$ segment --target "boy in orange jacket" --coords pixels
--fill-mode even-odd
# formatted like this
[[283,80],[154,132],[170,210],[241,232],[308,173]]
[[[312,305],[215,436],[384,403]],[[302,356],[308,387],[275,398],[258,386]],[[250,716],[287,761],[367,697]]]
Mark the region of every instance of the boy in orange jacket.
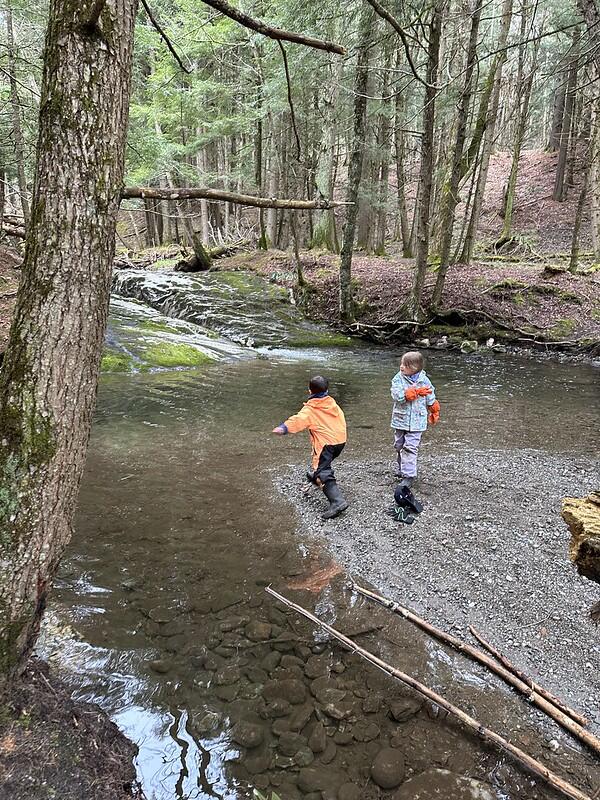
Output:
[[343,451],[347,436],[346,424],[343,411],[328,393],[328,380],[321,376],[314,376],[309,383],[309,398],[300,411],[272,430],[276,436],[299,432],[308,429],[312,444],[312,469],[307,474],[310,481],[317,485],[321,485],[330,505],[328,510],[321,515],[323,519],[335,518],[349,506],[337,484],[331,462]]

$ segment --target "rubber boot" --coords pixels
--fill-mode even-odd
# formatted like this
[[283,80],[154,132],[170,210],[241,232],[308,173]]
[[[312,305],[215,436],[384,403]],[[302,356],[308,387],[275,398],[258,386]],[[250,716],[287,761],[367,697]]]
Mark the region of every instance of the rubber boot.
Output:
[[345,510],[347,509],[348,505],[337,484],[336,481],[329,481],[323,486],[323,490],[330,504],[329,509],[322,514],[322,519],[330,519],[336,517]]
[[406,487],[410,489],[414,483],[416,479],[415,477],[402,477],[401,481],[400,482],[400,487]]

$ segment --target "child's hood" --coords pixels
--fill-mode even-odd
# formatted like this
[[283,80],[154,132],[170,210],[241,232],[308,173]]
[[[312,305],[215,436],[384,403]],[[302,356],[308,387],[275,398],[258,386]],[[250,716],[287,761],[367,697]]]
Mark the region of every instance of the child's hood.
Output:
[[423,368],[419,374],[419,378],[415,381],[410,378],[399,371],[395,377],[405,381],[407,384],[411,385],[428,384],[429,380],[427,376],[426,372]]
[[322,413],[336,415],[339,413],[339,408],[333,397],[327,395],[323,397],[312,397],[304,404],[312,408],[317,409]]

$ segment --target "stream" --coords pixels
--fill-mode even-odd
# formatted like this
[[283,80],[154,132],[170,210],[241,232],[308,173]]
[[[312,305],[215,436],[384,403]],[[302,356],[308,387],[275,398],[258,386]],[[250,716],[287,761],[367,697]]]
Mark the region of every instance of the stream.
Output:
[[[41,647],[43,655],[59,667],[78,698],[98,703],[138,746],[137,773],[148,800],[251,798],[253,789],[288,800],[424,799],[439,796],[449,800],[525,800],[555,796],[504,756],[470,736],[431,705],[331,642],[264,594],[269,583],[372,650],[439,691],[454,685],[453,700],[476,716],[481,709],[504,730],[518,730],[522,746],[535,737],[535,715],[485,673],[469,669],[403,621],[354,597],[324,538],[300,536],[292,504],[274,486],[279,475],[308,460],[306,437],[273,437],[270,429],[300,407],[310,375],[325,373],[347,417],[351,437],[343,458],[352,462],[390,451],[389,386],[402,351],[347,343],[293,316],[270,285],[254,314],[235,315],[244,304],[238,280],[210,278],[210,292],[179,277],[153,277],[119,274],[117,293],[148,302],[152,309],[115,296],[108,335],[109,350],[127,355],[128,365],[103,375],[75,531],[53,593]],[[447,352],[428,353],[428,365],[448,420],[435,439],[439,446],[520,447],[570,454],[597,455],[600,375],[595,368],[480,354],[466,357]],[[148,338],[156,335],[209,356],[193,363],[147,365]],[[590,758],[572,745],[564,761],[571,776],[600,775]],[[557,404],[568,404],[570,425],[556,425]]]

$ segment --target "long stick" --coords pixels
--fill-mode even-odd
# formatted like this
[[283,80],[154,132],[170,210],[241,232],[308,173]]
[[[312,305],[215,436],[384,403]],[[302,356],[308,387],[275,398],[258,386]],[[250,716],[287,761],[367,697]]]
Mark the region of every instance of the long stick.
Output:
[[166,199],[172,200],[201,198],[218,201],[224,201],[242,205],[266,208],[311,209],[328,209],[348,204],[344,202],[325,199],[317,200],[285,199],[260,197],[201,187],[170,188],[130,186],[123,189],[121,195],[122,199],[135,198]]
[[545,698],[566,714],[583,726],[588,725],[588,720],[582,715],[565,704],[542,686],[535,682],[526,674],[520,670],[500,651],[493,647],[473,626],[469,626],[469,630],[485,649],[489,652],[506,668],[538,694]]
[[480,650],[435,627],[409,610],[389,599],[354,584],[355,591],[377,602],[404,617],[431,635],[484,665],[504,680],[522,694],[533,704],[543,711],[573,735],[582,741],[597,754],[600,754],[600,739],[585,729],[577,722],[539,694],[529,686]]
[[264,590],[285,605],[308,619],[326,631],[350,650],[416,691],[462,721],[465,725],[483,738],[492,741],[502,749],[510,753],[517,760],[543,779],[555,789],[573,800],[592,800],[590,797],[552,772],[540,762],[506,740],[498,734],[484,726],[479,722],[423,684],[392,666],[358,645],[351,639],[319,619],[309,611],[289,600],[269,587]]

